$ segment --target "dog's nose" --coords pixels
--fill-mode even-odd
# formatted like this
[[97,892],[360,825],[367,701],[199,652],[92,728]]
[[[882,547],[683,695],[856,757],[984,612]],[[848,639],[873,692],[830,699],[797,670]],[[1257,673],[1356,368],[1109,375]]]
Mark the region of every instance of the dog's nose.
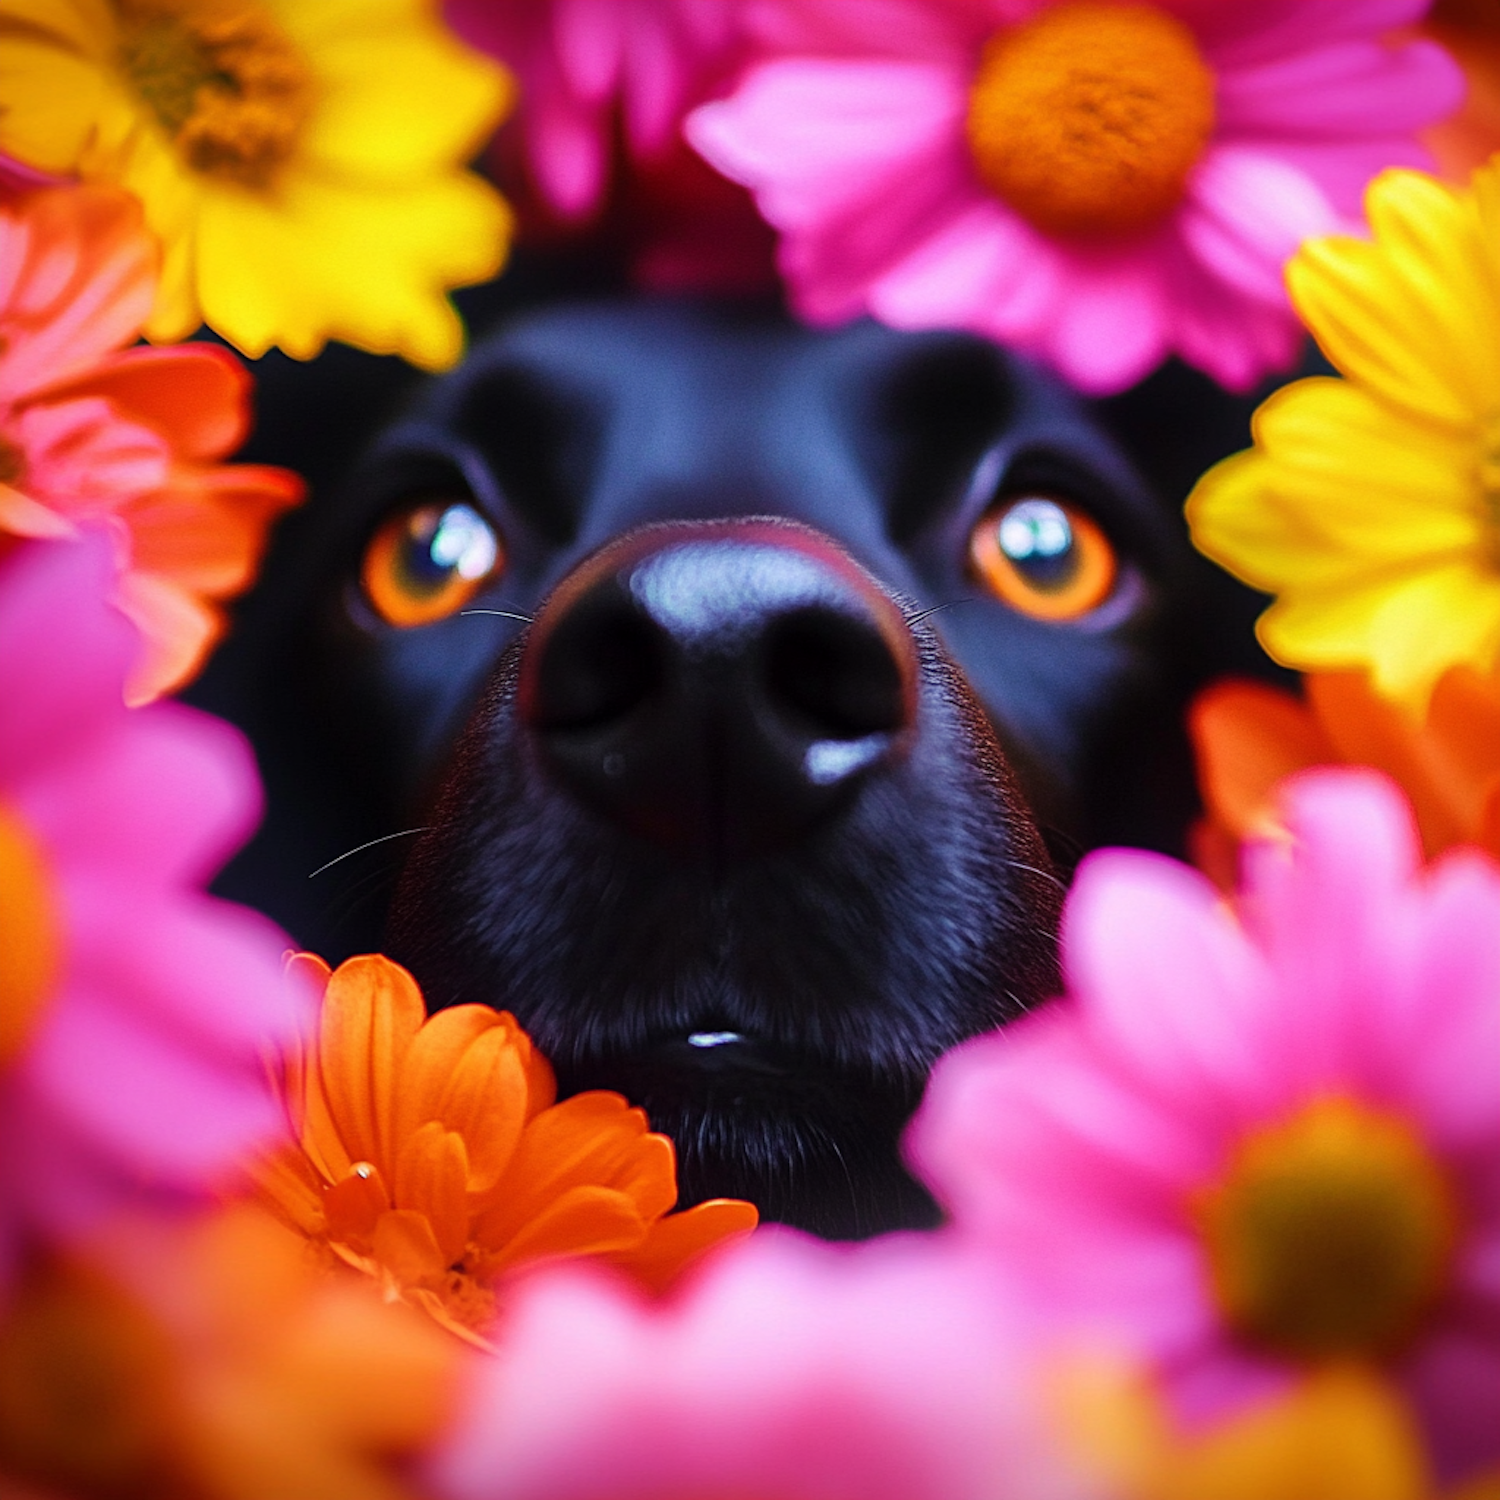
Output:
[[794,843],[845,801],[863,777],[901,752],[916,709],[916,653],[913,639],[896,604],[833,542],[806,527],[771,519],[654,526],[629,534],[592,557],[558,587],[534,621],[521,666],[519,707],[544,763],[581,801],[644,837],[684,854],[736,857]]

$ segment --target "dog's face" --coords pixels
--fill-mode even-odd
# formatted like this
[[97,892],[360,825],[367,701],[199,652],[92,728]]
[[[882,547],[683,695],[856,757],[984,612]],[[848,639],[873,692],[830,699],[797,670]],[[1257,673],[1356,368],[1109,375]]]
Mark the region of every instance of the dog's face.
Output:
[[1108,810],[1146,795],[1183,686],[1176,658],[1188,558],[1179,520],[1146,490],[1097,423],[1054,383],[988,345],[955,335],[903,335],[865,325],[831,335],[694,308],[598,304],[537,311],[502,328],[380,434],[328,513],[290,620],[297,651],[276,669],[308,760],[322,753],[323,796],[358,808],[344,835],[406,834],[379,849],[402,856],[384,946],[414,970],[433,1006],[478,1001],[513,1011],[557,1067],[562,1089],[617,1088],[677,1141],[684,1203],[724,1194],[753,1198],[768,1217],[842,1237],[931,1220],[932,1204],[901,1168],[896,1142],[938,1053],[1053,992],[1061,882],[1037,824],[1078,848],[1109,832]]

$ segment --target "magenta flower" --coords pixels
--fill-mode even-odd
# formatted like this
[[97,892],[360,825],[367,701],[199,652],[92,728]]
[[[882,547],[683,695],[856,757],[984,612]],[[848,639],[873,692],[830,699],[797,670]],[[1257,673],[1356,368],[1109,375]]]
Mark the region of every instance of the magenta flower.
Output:
[[1082,0],[756,0],[750,19],[761,48],[732,96],[696,109],[685,122],[688,139],[722,172],[753,189],[764,217],[782,233],[781,264],[799,312],[824,324],[868,313],[897,328],[964,327],[1045,358],[1083,389],[1100,393],[1128,386],[1174,352],[1236,389],[1293,360],[1301,334],[1282,285],[1282,266],[1303,238],[1356,225],[1365,183],[1383,166],[1429,162],[1412,133],[1456,108],[1464,88],[1458,67],[1431,42],[1387,43],[1384,32],[1422,17],[1429,0],[1268,0],[1162,0],[1153,4]]
[[1412,820],[1393,787],[1373,772],[1320,771],[1284,784],[1290,840],[1250,848],[1238,918],[1199,874],[1155,855],[1111,850],[1085,860],[1065,913],[1064,952],[1069,999],[1007,1031],[967,1045],[940,1064],[911,1136],[915,1158],[952,1210],[959,1235],[979,1242],[1062,1327],[1074,1324],[1119,1337],[1156,1367],[1186,1417],[1216,1414],[1283,1383],[1297,1370],[1364,1361],[1405,1386],[1448,1477],[1500,1460],[1500,868],[1476,851],[1456,852],[1424,871]]
[[202,893],[203,883],[247,834],[259,812],[258,784],[248,748],[231,727],[175,704],[127,710],[121,690],[138,643],[128,623],[104,602],[114,580],[108,543],[96,535],[79,542],[20,543],[0,560],[0,1035],[0,1279],[27,1233],[72,1235],[139,1196],[175,1196],[200,1188],[279,1121],[264,1073],[262,1044],[289,1036],[300,1017],[298,997],[281,979],[282,934],[265,919]]
[[564,218],[580,218],[596,209],[605,190],[618,108],[629,148],[638,157],[660,156],[677,140],[681,117],[727,65],[737,34],[738,6],[722,0],[446,0],[445,18],[468,43],[506,63],[519,77],[522,91],[519,113],[528,167],[548,204]]
[[1029,1367],[1009,1317],[946,1250],[914,1238],[838,1249],[782,1232],[726,1249],[674,1300],[647,1305],[621,1283],[571,1270],[542,1275],[522,1286],[506,1317],[498,1358],[478,1365],[454,1432],[425,1476],[440,1500],[611,1500],[623,1497],[752,1496],[760,1500],[1032,1500],[1078,1493],[1056,1457],[1025,1382]]

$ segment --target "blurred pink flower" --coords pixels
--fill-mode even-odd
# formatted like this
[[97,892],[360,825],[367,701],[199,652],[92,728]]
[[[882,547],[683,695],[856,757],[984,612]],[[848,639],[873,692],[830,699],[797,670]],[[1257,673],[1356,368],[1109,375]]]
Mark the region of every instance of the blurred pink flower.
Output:
[[446,20],[469,44],[501,60],[517,74],[522,90],[519,115],[529,169],[550,206],[563,217],[582,218],[597,208],[605,189],[619,108],[627,146],[638,157],[660,156],[677,141],[680,118],[727,65],[737,35],[738,5],[721,0],[445,0]]
[[1303,238],[1357,224],[1363,185],[1383,166],[1428,163],[1413,134],[1457,107],[1463,87],[1459,68],[1432,42],[1386,43],[1384,32],[1421,18],[1429,0],[1270,0],[1161,0],[1155,4],[1078,0],[756,0],[749,20],[760,47],[732,96],[697,108],[686,120],[687,137],[720,170],[753,190],[765,217],[783,234],[780,261],[800,313],[821,324],[869,313],[896,328],[963,327],[1043,357],[1086,391],[1116,391],[1142,377],[1173,351],[1235,389],[1293,361],[1301,334],[1282,285],[1282,266]]
[[540,1275],[521,1287],[504,1326],[498,1358],[479,1366],[452,1436],[425,1475],[440,1500],[618,1500],[622,1497],[754,1496],[756,1500],[1027,1500],[1076,1494],[1079,1486],[1056,1459],[1026,1383],[1030,1368],[996,1299],[935,1242],[915,1237],[837,1248],[774,1231],[724,1251],[668,1303],[647,1304],[621,1283],[571,1270]]
[[1476,851],[1454,852],[1424,871],[1411,817],[1392,785],[1372,771],[1320,771],[1285,783],[1288,838],[1248,847],[1240,903],[1231,909],[1199,874],[1155,855],[1111,850],[1084,861],[1063,919],[1068,999],[1004,1032],[966,1045],[940,1063],[910,1139],[915,1160],[951,1210],[959,1236],[986,1246],[998,1269],[1061,1325],[1084,1324],[1152,1360],[1184,1418],[1212,1416],[1282,1386],[1295,1371],[1359,1361],[1399,1382],[1413,1402],[1446,1479],[1500,1459],[1500,868]]
[[254,826],[260,794],[249,750],[233,728],[176,704],[127,710],[121,686],[138,643],[127,621],[104,602],[113,579],[108,544],[97,535],[81,541],[14,544],[0,561],[0,1032],[0,1277],[6,1277],[24,1235],[73,1235],[131,1200],[197,1191],[280,1120],[264,1070],[262,1046],[289,1037],[302,1015],[297,995],[281,976],[282,933],[257,914],[203,894],[202,885]]

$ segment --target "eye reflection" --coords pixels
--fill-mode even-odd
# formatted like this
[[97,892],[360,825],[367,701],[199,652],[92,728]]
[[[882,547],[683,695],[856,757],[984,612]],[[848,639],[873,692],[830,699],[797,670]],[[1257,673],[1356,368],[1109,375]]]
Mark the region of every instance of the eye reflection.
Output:
[[463,502],[428,501],[406,506],[385,521],[366,547],[360,577],[369,602],[387,623],[404,628],[433,623],[458,611],[503,570],[503,549],[497,532],[473,505]]
[[991,508],[974,528],[969,541],[970,564],[977,578],[1006,604],[1034,618],[1060,621],[1078,618],[1096,607],[1110,595],[1118,571],[1114,550],[1098,526],[1076,506],[1048,496],[1029,495],[1010,498]]

